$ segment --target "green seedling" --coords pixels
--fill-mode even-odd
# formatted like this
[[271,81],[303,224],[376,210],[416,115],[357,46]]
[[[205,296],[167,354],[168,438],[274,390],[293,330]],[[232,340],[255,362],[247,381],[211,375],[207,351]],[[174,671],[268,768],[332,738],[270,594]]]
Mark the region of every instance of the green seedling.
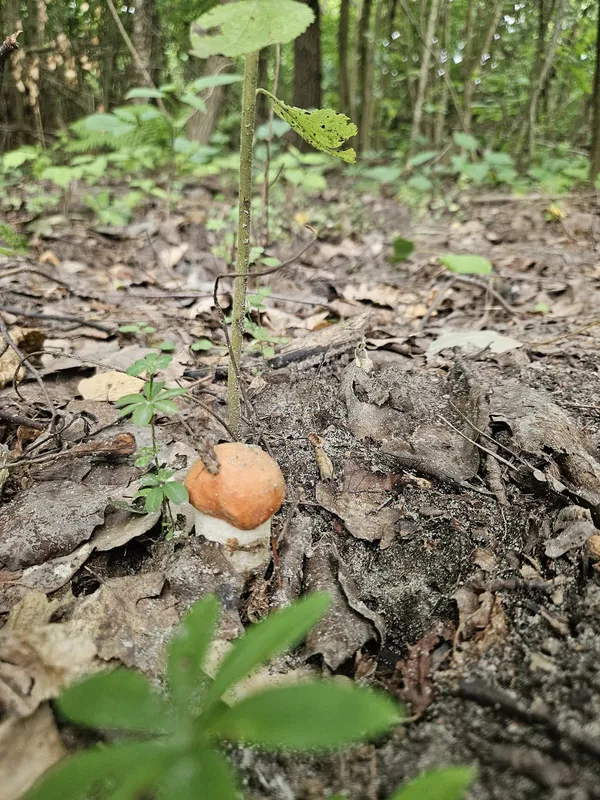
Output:
[[81,800],[87,798],[129,800],[149,796],[158,800],[187,800],[209,796],[213,800],[238,800],[242,797],[238,781],[222,749],[228,742],[257,746],[265,750],[308,752],[338,750],[349,744],[380,737],[401,721],[402,710],[390,697],[364,688],[323,680],[272,687],[232,700],[232,691],[257,668],[300,642],[328,608],[328,596],[322,592],[305,598],[248,629],[224,658],[213,680],[205,673],[205,662],[218,625],[219,603],[214,596],[206,596],[189,611],[167,649],[167,691],[160,695],[141,674],[123,669],[93,675],[65,690],[57,702],[58,711],[72,722],[90,728],[125,734],[116,740],[84,750],[65,759],[25,796],[25,800]]
[[143,499],[145,510],[150,513],[163,509],[163,527],[167,539],[174,535],[174,523],[170,510],[170,503],[182,504],[188,501],[188,493],[184,486],[173,478],[174,472],[160,466],[156,433],[156,419],[159,414],[170,416],[178,413],[179,409],[174,402],[174,398],[185,395],[187,389],[180,388],[166,389],[165,382],[157,380],[158,373],[169,366],[173,357],[166,352],[152,352],[137,361],[127,369],[127,374],[138,377],[144,377],[146,381],[141,393],[125,395],[115,403],[121,408],[120,416],[130,416],[135,425],[151,426],[152,446],[138,451],[135,462],[135,466],[152,468],[140,480],[140,488],[133,499]]
[[448,255],[439,257],[439,261],[452,273],[466,275],[489,275],[493,270],[491,262],[487,259],[483,257],[475,255]]

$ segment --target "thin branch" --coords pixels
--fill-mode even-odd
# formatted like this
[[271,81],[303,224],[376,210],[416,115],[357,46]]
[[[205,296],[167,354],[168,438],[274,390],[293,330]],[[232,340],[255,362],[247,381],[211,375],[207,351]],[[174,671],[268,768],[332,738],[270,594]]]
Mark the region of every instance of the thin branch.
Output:
[[18,316],[49,321],[68,322],[79,324],[80,326],[92,328],[110,335],[114,334],[115,330],[94,321],[88,321],[80,317],[68,315],[52,315],[18,309],[11,306],[0,305],[0,310],[11,314],[18,317]]

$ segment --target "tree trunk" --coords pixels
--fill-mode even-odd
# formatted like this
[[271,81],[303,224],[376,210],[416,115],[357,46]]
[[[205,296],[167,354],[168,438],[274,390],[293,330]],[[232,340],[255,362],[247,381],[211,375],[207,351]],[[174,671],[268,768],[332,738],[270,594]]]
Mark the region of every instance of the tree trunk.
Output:
[[[208,144],[217,124],[224,94],[225,86],[216,86],[207,90],[203,97],[206,107],[206,111],[195,111],[188,121],[187,134],[189,139],[202,145]],[[219,74],[231,64],[231,60],[219,55],[213,55],[207,59],[203,75],[212,76]]]
[[[444,137],[448,104],[449,92],[448,82],[443,77],[440,79],[438,107],[435,119],[433,142],[435,148],[441,148]],[[448,71],[451,63],[450,56],[451,41],[450,30],[450,4],[449,0],[444,0],[442,14],[442,25],[443,31],[442,42],[442,46],[448,55],[446,63],[442,64],[441,68]]]
[[[320,9],[319,0],[303,0],[314,11],[315,18],[312,24],[294,42],[294,68],[293,105],[307,109],[321,108],[321,78],[322,74],[321,61],[321,48]],[[294,135],[293,142],[300,150],[307,151],[313,148],[298,135]]]
[[480,72],[483,57],[489,50],[502,15],[504,0],[496,0],[495,6],[489,5],[490,10],[489,23],[483,37],[480,41],[478,49],[474,47],[475,27],[472,18],[467,20],[467,30],[470,30],[468,46],[465,50],[464,79],[463,86],[463,130],[471,133],[472,125],[472,106],[475,81]]
[[[260,50],[259,55],[258,78],[258,86],[264,88],[268,86],[268,72],[270,49],[268,46]],[[256,124],[257,126],[263,123],[268,119],[269,113],[269,102],[265,95],[260,94],[257,96],[256,115]]]
[[529,162],[533,159],[535,152],[535,133],[537,108],[540,95],[544,87],[553,62],[554,57],[559,43],[562,30],[562,19],[565,6],[565,0],[557,0],[556,5],[553,35],[549,45],[546,50],[546,55],[542,65],[540,74],[538,79],[532,83],[528,110],[527,129],[527,151]]
[[465,132],[471,132],[472,114],[472,99],[473,79],[472,75],[473,67],[473,46],[474,30],[473,7],[473,0],[467,0],[465,36],[463,91],[463,128]]
[[359,133],[359,152],[363,153],[371,149],[374,112],[374,96],[375,92],[374,73],[375,45],[378,25],[381,21],[377,7],[377,0],[374,0],[375,10],[375,21],[374,30],[370,33],[366,31],[365,40],[364,61],[361,61],[361,113]]
[[148,83],[146,75],[152,74],[153,30],[152,24],[154,13],[154,0],[135,0],[135,12],[133,16],[133,27],[131,39],[133,46],[139,57],[139,63],[133,63],[136,84],[142,86]]
[[350,25],[350,0],[341,0],[339,16],[338,33],[337,39],[338,47],[338,77],[339,107],[340,111],[352,118],[352,103],[350,89],[350,76],[348,60],[349,31]]
[[369,73],[369,38],[373,0],[363,0],[362,10],[358,27],[358,39],[357,43],[358,57],[358,75],[360,82],[360,89],[359,106],[357,114],[358,120],[359,136],[357,146],[358,151],[361,152],[363,144],[369,133],[365,129],[364,118],[372,113],[372,102],[368,96],[372,89],[372,77]]
[[431,51],[430,44],[434,36],[435,26],[440,5],[440,0],[431,0],[431,3],[426,32],[422,47],[421,60],[417,95],[414,109],[413,116],[409,147],[409,152],[413,153],[419,136],[421,131],[423,108],[426,94]]
[[598,16],[597,21],[596,56],[593,97],[593,112],[592,135],[590,150],[591,161],[590,166],[590,180],[594,183],[600,171],[600,0],[598,0],[597,7]]

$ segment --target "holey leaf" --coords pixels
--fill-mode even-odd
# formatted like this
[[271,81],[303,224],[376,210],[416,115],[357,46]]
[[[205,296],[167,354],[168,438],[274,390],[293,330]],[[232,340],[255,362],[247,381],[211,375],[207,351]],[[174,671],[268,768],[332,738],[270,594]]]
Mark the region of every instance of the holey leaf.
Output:
[[286,122],[306,141],[316,149],[336,157],[348,163],[356,163],[356,154],[353,148],[349,148],[342,150],[337,149],[350,138],[357,134],[357,127],[346,115],[338,113],[331,109],[319,109],[311,111],[287,105],[263,89],[259,90],[273,101],[275,113]]
[[304,32],[314,19],[314,13],[306,4],[292,0],[240,0],[240,2],[217,6],[200,17],[191,25],[191,36],[192,54],[203,59],[218,54],[230,57],[235,57],[256,51],[272,44],[283,44],[291,41]]

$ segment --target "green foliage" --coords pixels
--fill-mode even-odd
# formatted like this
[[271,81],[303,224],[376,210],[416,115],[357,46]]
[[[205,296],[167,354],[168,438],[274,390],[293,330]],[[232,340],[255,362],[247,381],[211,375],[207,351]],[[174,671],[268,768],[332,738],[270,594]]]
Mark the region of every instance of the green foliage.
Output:
[[[141,426],[148,425],[152,427],[152,447],[138,451],[135,465],[141,467],[154,466],[154,472],[148,472],[140,478],[139,489],[134,497],[143,499],[146,512],[152,513],[162,509],[167,512],[169,503],[182,504],[188,502],[188,494],[186,488],[174,478],[174,471],[160,467],[155,431],[156,417],[161,414],[169,416],[178,413],[179,409],[172,399],[187,394],[184,388],[165,389],[165,381],[156,380],[157,374],[169,366],[174,356],[161,351],[148,353],[144,358],[138,360],[127,369],[127,374],[138,377],[145,376],[147,380],[140,394],[129,394],[119,398],[116,405],[121,408],[119,416],[131,416],[133,423]],[[153,332],[155,328],[141,324],[121,326],[126,333],[144,331],[144,327]],[[163,516],[163,525],[167,539],[174,535],[174,525],[169,522],[166,512]],[[172,343],[163,342],[163,351],[164,345]]]
[[324,681],[264,689],[231,705],[225,693],[263,664],[298,643],[325,612],[329,601],[324,593],[312,595],[254,625],[233,645],[212,681],[203,670],[220,609],[216,598],[208,595],[189,611],[169,646],[167,658],[168,699],[159,695],[142,676],[123,670],[93,675],[65,690],[56,705],[65,716],[80,725],[105,730],[124,730],[144,740],[99,745],[66,758],[26,795],[25,800],[81,800],[94,792],[94,797],[133,800],[145,790],[164,800],[185,800],[205,796],[207,785],[214,800],[237,800],[240,796],[238,783],[220,749],[221,741],[228,740],[260,744],[268,749],[284,747],[298,751],[331,750],[382,734],[401,721],[401,710],[389,697],[353,685],[347,686]]
[[191,27],[192,54],[200,58],[207,58],[212,55],[220,54],[224,56],[235,57],[259,50],[273,44],[283,44],[291,41],[304,32],[314,19],[314,13],[307,5],[293,0],[243,0],[235,3],[216,7],[196,20]]
[[451,272],[458,274],[469,275],[483,275],[490,274],[493,269],[492,265],[489,260],[483,257],[475,255],[448,255],[439,257],[440,262]]
[[12,227],[6,223],[0,222],[0,254],[5,256],[20,255],[25,255],[28,251],[28,244],[27,237],[14,231]]
[[476,777],[476,770],[471,767],[448,767],[431,770],[418,777],[405,786],[397,790],[388,800],[461,800]]
[[398,236],[393,242],[393,254],[390,259],[390,263],[395,264],[402,263],[411,255],[415,248],[414,243],[411,241]]

